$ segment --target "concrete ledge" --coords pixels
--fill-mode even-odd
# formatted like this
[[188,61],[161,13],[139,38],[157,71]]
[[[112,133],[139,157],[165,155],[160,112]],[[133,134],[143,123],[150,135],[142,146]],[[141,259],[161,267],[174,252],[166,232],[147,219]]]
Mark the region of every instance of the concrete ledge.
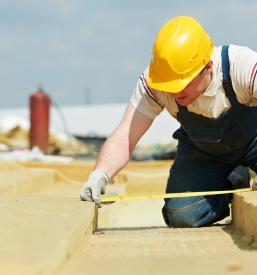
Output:
[[31,161],[27,161],[29,162],[24,162],[20,164],[24,167],[31,168],[48,168],[53,169],[59,172],[65,176],[73,180],[81,181],[85,181],[93,168],[94,164],[94,161],[75,161],[68,163],[47,162]]
[[250,245],[257,242],[257,194],[256,190],[251,192],[242,194],[235,194],[233,199],[232,206],[232,220],[233,226],[235,230],[240,232],[248,237],[248,241]]
[[0,203],[1,229],[0,230],[0,274],[10,275],[11,274],[27,275],[34,274],[53,274],[71,254],[78,244],[80,238],[86,235],[89,239],[92,235],[94,212],[94,204],[68,198],[64,199],[51,197],[13,196],[2,196]]
[[[29,161],[27,162],[20,163],[21,167],[34,168],[49,168],[54,169],[59,172],[73,180],[81,181],[85,181],[93,168],[96,161],[74,161],[70,163],[50,163],[35,161]],[[132,181],[135,175],[137,178],[140,173],[141,175],[140,180],[146,175],[155,171],[156,175],[160,171],[162,177],[168,175],[171,165],[173,161],[169,160],[168,161],[142,161],[138,162],[134,161],[129,161],[123,170],[115,176],[114,181],[116,182],[127,181],[127,179]],[[146,178],[149,182],[150,177]]]
[[25,169],[24,167],[17,162],[15,161],[6,161],[0,160],[0,172],[4,172],[16,170],[21,170]]
[[40,169],[21,169],[19,170],[13,170],[0,173],[0,194],[30,194],[42,188],[50,185],[54,183],[56,174],[54,170]]

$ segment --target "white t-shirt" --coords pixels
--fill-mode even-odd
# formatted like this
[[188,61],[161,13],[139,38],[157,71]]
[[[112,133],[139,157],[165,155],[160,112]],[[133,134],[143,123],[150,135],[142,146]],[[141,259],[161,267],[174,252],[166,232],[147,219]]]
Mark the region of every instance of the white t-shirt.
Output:
[[[230,75],[235,93],[238,101],[243,104],[251,106],[257,106],[257,53],[248,48],[234,45],[229,45]],[[189,111],[210,118],[217,118],[223,113],[230,109],[231,105],[225,94],[222,84],[221,47],[214,47],[214,52],[212,57],[213,65],[213,77],[208,89],[189,105],[187,107]],[[137,84],[130,101],[137,110],[153,120],[164,108],[176,119],[178,109],[177,105],[171,93],[151,89],[147,84],[147,82],[149,67],[147,67],[140,77]]]

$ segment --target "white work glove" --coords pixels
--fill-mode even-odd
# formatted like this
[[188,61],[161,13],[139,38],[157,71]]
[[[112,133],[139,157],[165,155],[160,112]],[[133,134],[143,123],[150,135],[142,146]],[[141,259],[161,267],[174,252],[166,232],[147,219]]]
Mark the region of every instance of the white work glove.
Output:
[[105,194],[105,189],[106,185],[109,181],[109,177],[106,171],[98,169],[94,170],[90,174],[88,179],[84,185],[80,193],[80,196],[81,200],[89,201],[93,201],[99,204],[101,201],[101,194]]

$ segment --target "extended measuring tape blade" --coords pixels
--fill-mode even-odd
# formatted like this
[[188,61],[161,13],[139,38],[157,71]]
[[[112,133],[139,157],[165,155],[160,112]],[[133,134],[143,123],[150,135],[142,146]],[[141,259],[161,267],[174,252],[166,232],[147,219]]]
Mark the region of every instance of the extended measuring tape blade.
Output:
[[251,188],[242,188],[240,189],[231,190],[217,191],[195,192],[186,192],[176,193],[158,194],[148,195],[128,196],[110,196],[108,195],[102,196],[101,202],[112,202],[126,200],[138,200],[155,199],[174,198],[181,198],[188,197],[201,196],[220,195],[224,194],[237,193],[247,192],[251,191]]

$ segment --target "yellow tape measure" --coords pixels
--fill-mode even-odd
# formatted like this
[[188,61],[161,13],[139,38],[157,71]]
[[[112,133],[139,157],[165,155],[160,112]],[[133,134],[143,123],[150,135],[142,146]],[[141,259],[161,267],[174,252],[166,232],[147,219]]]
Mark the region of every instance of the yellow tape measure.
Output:
[[225,194],[236,193],[248,192],[252,190],[251,188],[242,188],[240,189],[231,190],[217,191],[197,192],[188,192],[174,193],[160,194],[148,195],[128,196],[110,196],[108,195],[102,196],[101,202],[110,202],[128,200],[138,200],[155,199],[174,198],[180,198],[189,197],[200,196],[219,195]]

